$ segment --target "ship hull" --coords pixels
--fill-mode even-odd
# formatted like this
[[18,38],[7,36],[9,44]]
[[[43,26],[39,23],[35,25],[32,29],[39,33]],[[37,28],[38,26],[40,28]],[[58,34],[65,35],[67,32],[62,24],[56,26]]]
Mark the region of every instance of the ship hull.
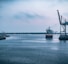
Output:
[[59,40],[68,40],[68,35],[60,35],[59,38]]
[[46,39],[52,39],[53,37],[53,35],[51,34],[46,34]]
[[0,40],[5,40],[6,38],[7,37],[1,36],[0,35]]

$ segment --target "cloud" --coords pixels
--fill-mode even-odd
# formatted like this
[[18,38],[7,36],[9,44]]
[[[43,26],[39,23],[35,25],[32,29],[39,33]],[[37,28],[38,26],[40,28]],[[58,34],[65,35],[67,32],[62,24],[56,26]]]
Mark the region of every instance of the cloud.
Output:
[[38,14],[33,13],[21,12],[23,13],[19,13],[14,15],[14,19],[20,20],[23,19],[30,20],[39,19],[43,19],[45,17]]
[[68,0],[59,0],[57,1],[64,2],[68,2]]
[[7,2],[18,1],[44,1],[47,2],[45,1],[50,2],[56,2],[54,1],[59,2],[68,2],[68,0],[0,0],[0,2]]
[[[19,31],[17,30],[21,31],[22,30],[18,30],[22,27],[23,27],[23,31],[28,31],[26,32],[31,31],[33,31],[31,30],[36,31],[36,29],[37,27],[38,29],[37,30],[40,31],[44,31],[44,28],[45,30],[48,26],[52,26],[54,24],[58,24],[57,27],[52,27],[56,30],[59,24],[59,23],[56,10],[59,9],[61,15],[66,16],[68,16],[68,6],[67,8],[68,4],[68,0],[0,0],[0,2],[4,2],[5,3],[0,6],[1,9],[0,10],[2,17],[0,15],[0,19],[5,27],[4,27],[6,31],[14,31],[12,30]],[[6,30],[7,27],[9,29]],[[11,26],[12,29],[10,29]],[[24,29],[25,26],[26,29]],[[16,29],[13,29],[14,28]]]
[[14,1],[16,0],[0,0],[0,2],[7,2]]

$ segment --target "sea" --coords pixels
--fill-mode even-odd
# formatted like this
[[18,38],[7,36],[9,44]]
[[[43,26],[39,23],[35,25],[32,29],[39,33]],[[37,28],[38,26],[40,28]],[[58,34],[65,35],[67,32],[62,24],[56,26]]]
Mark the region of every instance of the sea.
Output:
[[68,41],[61,41],[57,38],[59,38],[59,35],[58,34],[54,34],[53,37],[53,39],[47,39],[45,38],[45,34],[10,34],[9,33],[10,37],[7,37],[6,40],[0,40],[0,64],[68,64]]

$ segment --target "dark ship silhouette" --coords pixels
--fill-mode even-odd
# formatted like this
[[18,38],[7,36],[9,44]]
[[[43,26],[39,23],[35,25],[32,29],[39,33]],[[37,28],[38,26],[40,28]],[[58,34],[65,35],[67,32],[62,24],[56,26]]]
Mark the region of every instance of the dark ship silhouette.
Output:
[[53,37],[53,32],[50,28],[50,26],[46,31],[46,39],[52,39]]
[[3,33],[0,33],[0,40],[5,40],[7,36],[8,37],[10,36],[5,33],[5,32],[1,32]]
[[0,40],[3,40],[7,38],[1,33],[0,34]]

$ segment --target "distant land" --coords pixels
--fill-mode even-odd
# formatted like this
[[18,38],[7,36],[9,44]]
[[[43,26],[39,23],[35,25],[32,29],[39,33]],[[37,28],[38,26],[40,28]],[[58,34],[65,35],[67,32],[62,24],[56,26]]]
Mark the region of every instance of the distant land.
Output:
[[[45,32],[12,32],[8,33],[4,32],[7,34],[48,34]],[[55,34],[61,34],[59,33],[52,33]],[[0,34],[1,34],[1,33],[0,32]],[[68,33],[67,32],[67,34],[68,34]]]

